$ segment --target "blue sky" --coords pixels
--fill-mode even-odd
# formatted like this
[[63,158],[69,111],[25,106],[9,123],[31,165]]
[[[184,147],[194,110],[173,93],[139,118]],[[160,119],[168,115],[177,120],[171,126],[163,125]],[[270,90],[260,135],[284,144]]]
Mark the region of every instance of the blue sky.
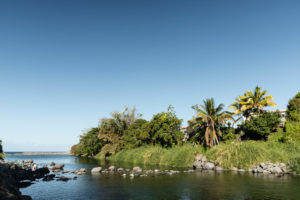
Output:
[[93,0],[77,1],[56,0],[0,1],[0,135],[6,151],[65,151],[77,142],[82,131],[97,125],[100,118],[108,117],[112,111],[122,110],[124,105],[135,106],[145,119],[151,119],[153,114],[166,110],[170,103],[174,106],[178,116],[186,122],[194,113],[191,106],[202,102],[205,98],[214,97],[217,103],[224,103],[227,107],[239,95],[257,85],[261,86],[273,95],[279,108],[285,108],[288,100],[300,90],[300,2],[291,0],[286,1],[256,0],[217,1],[139,0]]

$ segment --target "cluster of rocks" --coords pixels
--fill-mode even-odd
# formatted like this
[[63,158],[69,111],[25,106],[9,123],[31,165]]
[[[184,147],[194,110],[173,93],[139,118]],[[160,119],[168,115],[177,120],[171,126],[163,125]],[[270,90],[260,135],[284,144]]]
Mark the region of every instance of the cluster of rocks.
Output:
[[225,170],[221,167],[217,166],[216,165],[213,161],[208,160],[207,157],[200,154],[197,154],[195,158],[193,164],[191,168],[196,169],[207,170],[211,170],[222,171]]
[[18,199],[23,200],[31,199],[31,197],[24,195],[23,196],[19,190],[19,188],[24,187],[26,187],[32,184],[32,181],[34,181],[37,179],[41,179],[45,177],[50,172],[48,168],[44,167],[36,169],[38,170],[33,171],[31,168],[33,164],[32,160],[21,162],[24,163],[22,167],[16,162],[6,162],[2,160],[0,160],[0,195],[1,199]]
[[286,164],[282,163],[275,163],[277,164],[269,163],[260,163],[260,164],[248,170],[254,173],[272,174],[281,175],[289,173],[288,166]]
[[137,166],[132,169],[130,169],[118,168],[114,166],[110,166],[109,168],[105,169],[101,167],[96,167],[91,170],[91,174],[95,175],[100,174],[110,174],[114,173],[120,175],[124,177],[126,177],[128,176],[132,178],[135,177],[146,177],[149,175],[155,175],[160,174],[171,175],[175,174],[180,173],[180,171],[174,170],[157,170],[159,169],[151,170],[144,170],[138,166]]

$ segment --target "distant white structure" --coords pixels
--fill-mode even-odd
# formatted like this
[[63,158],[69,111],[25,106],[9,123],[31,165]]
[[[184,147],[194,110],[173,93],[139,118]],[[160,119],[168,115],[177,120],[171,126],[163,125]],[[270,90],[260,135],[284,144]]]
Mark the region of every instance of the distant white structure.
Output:
[[282,109],[278,110],[274,110],[276,111],[273,110],[268,112],[277,112],[278,111],[280,114],[280,118],[281,122],[280,123],[280,127],[285,127],[287,114],[287,110],[285,109]]
[[189,138],[189,134],[188,136],[187,129],[189,127],[186,126],[184,126],[179,129],[184,133],[183,140],[185,143]]

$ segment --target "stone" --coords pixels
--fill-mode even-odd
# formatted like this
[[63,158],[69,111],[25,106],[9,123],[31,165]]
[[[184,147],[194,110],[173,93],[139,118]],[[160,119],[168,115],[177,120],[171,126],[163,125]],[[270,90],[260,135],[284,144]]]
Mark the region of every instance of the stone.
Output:
[[281,168],[286,168],[286,164],[282,163],[280,163],[279,166]]
[[124,177],[128,176],[126,174],[122,174],[123,178]]
[[110,171],[116,171],[116,167],[115,166],[111,166],[107,169]]
[[265,174],[270,174],[270,172],[266,170],[263,170],[262,173]]
[[55,174],[49,174],[51,175],[47,175],[41,180],[46,181],[50,181],[54,180]]
[[260,167],[257,167],[257,172],[259,173],[263,173],[264,170]]
[[52,162],[51,161],[50,166],[55,166],[55,164],[56,163]]
[[240,173],[244,173],[247,172],[243,169],[238,169],[238,172]]
[[55,180],[60,181],[64,181],[65,182],[71,180],[72,178],[67,177],[63,176],[59,176],[61,177],[57,177],[59,178]]
[[117,171],[120,172],[124,171],[124,169],[122,168],[118,168]]
[[215,164],[212,162],[206,162],[204,166],[204,169],[209,170],[213,170],[215,168]]
[[85,168],[82,168],[78,171],[80,172],[84,172],[85,174],[86,170]]
[[251,169],[252,173],[258,173],[258,169],[257,168],[253,168]]
[[64,167],[64,164],[58,164],[53,167],[51,168],[54,169],[61,169],[61,171]]
[[94,173],[101,173],[102,169],[102,167],[96,167],[92,169],[91,171],[92,175]]
[[154,173],[160,173],[160,170],[156,169],[155,168]]
[[215,170],[218,171],[222,171],[225,170],[221,167],[216,167]]
[[271,170],[271,173],[275,174],[279,174],[283,172],[282,171],[281,168],[277,167],[273,167]]
[[143,171],[142,170],[139,166],[137,166],[133,168],[133,172],[139,173]]

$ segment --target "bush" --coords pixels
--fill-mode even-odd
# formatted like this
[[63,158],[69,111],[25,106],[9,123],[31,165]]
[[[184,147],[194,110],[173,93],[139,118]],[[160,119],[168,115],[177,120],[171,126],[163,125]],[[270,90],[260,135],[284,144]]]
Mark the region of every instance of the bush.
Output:
[[137,119],[124,133],[123,137],[122,138],[123,144],[125,149],[130,149],[138,147],[143,145],[148,144],[151,142],[151,139],[149,134],[147,130],[148,123],[149,122],[143,119]]
[[300,91],[295,97],[290,100],[289,101],[287,108],[287,118],[291,121],[296,121],[300,122]]
[[247,120],[243,123],[242,123],[240,127],[244,134],[241,139],[260,140],[267,140],[268,137],[271,133],[276,131],[279,125],[280,121],[280,113],[278,112],[266,112],[256,116],[252,116],[249,120]]
[[93,128],[88,131],[88,132],[81,136],[80,135],[80,140],[79,144],[72,146],[71,151],[72,154],[79,156],[87,157],[91,157],[94,156],[100,152],[103,145],[104,144],[102,140],[98,138],[99,130],[98,128]]
[[183,137],[183,133],[180,130],[182,120],[178,119],[174,112],[168,111],[169,112],[165,112],[159,113],[153,116],[152,120],[148,123],[147,129],[151,138],[152,144],[158,144],[162,146],[163,147],[171,147],[173,146],[181,143]]

